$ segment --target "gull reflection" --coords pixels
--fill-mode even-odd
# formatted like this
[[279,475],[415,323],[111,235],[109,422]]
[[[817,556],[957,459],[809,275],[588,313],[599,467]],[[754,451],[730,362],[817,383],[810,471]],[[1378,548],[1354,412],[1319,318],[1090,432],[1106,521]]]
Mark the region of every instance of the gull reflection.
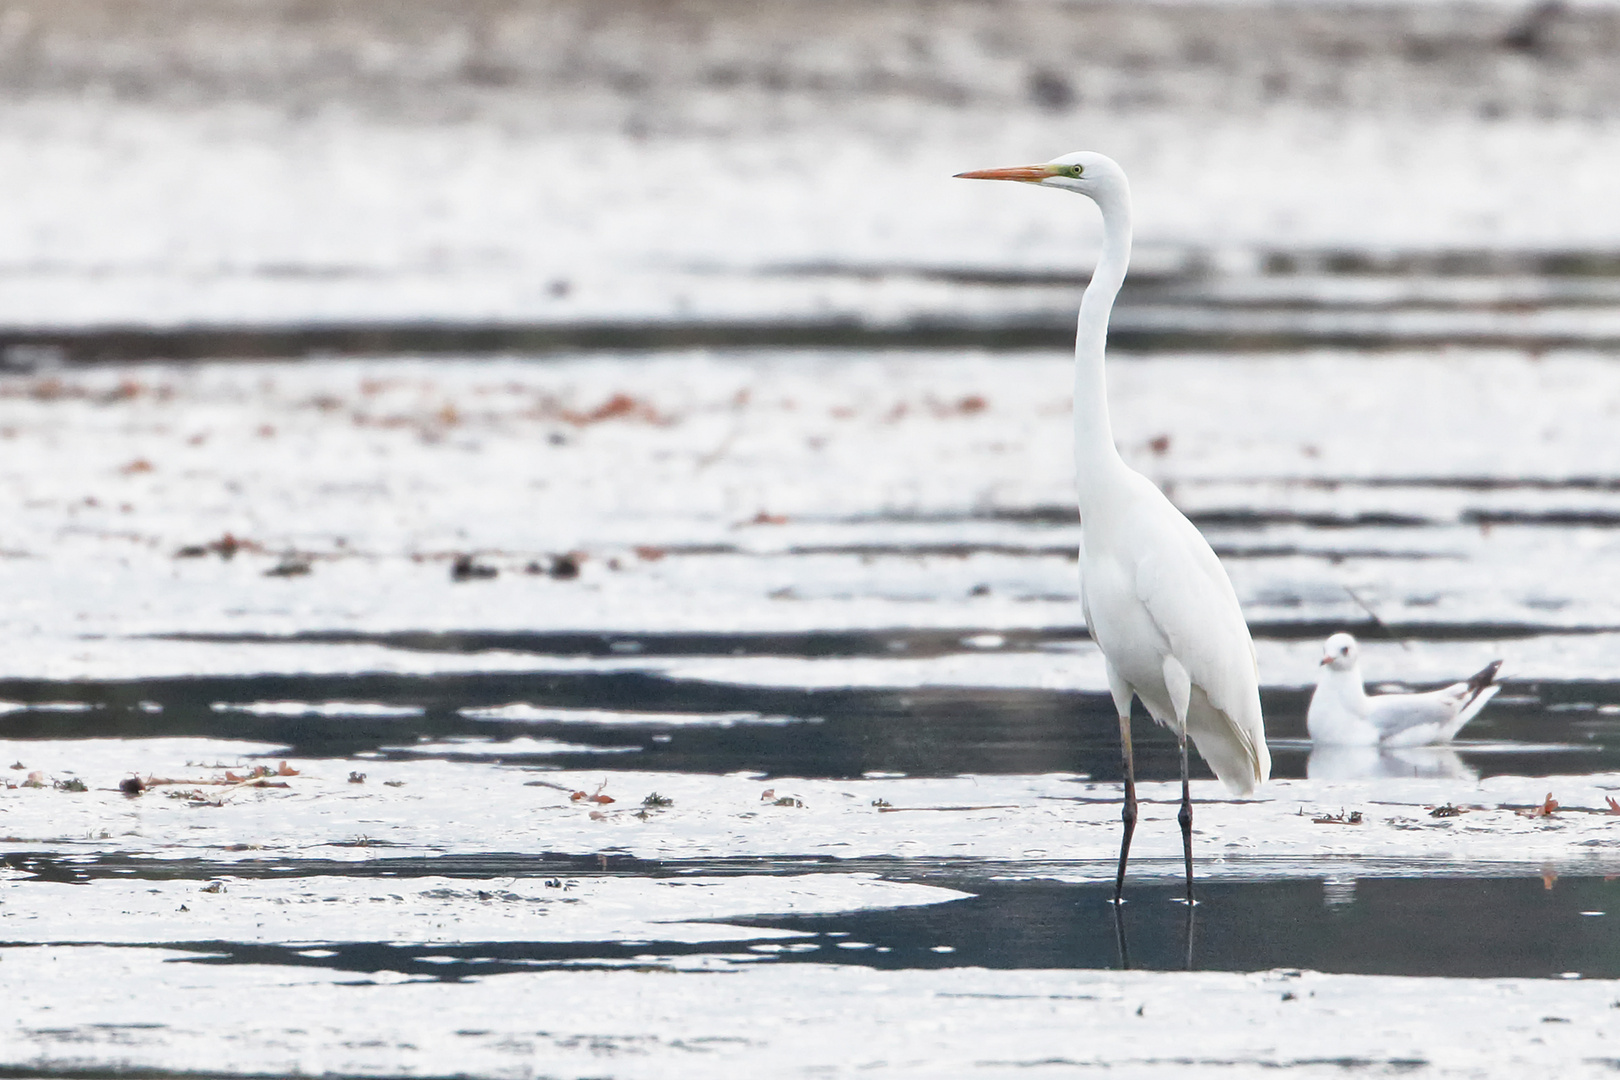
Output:
[[1391,748],[1375,746],[1319,745],[1311,750],[1305,771],[1310,779],[1331,780],[1394,778],[1441,778],[1476,779],[1477,772],[1466,765],[1456,751],[1446,746]]

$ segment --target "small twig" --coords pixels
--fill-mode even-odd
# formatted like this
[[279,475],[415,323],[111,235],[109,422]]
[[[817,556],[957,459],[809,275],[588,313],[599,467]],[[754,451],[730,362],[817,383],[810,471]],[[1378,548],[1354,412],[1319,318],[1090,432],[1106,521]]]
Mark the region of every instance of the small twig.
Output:
[[728,453],[735,442],[742,432],[744,424],[740,419],[716,447],[710,451],[697,456],[695,472],[701,473],[716,463]]
[[1020,809],[1019,804],[991,804],[984,805],[941,806],[937,807],[904,807],[884,806],[878,807],[878,812],[883,813],[910,812],[954,812],[999,809]]
[[271,781],[264,777],[256,777],[243,780],[224,787],[211,798],[202,800],[216,806],[222,806],[227,797],[243,788],[290,788],[290,784],[283,781]]
[[1338,815],[1327,815],[1313,816],[1311,820],[1316,824],[1363,825],[1363,815],[1361,811],[1351,811],[1347,814],[1342,808]]
[[1377,614],[1354,590],[1341,582],[1340,586],[1358,607],[1364,611],[1377,629],[1387,638],[1400,644],[1405,650],[1410,651],[1412,647],[1410,642],[1404,638],[1397,637]]
[[577,790],[571,787],[544,780],[537,780],[527,781],[524,786],[544,787],[570,794]]
[[191,786],[232,786],[241,782],[222,779],[183,779],[148,777],[141,782],[147,787],[170,785]]

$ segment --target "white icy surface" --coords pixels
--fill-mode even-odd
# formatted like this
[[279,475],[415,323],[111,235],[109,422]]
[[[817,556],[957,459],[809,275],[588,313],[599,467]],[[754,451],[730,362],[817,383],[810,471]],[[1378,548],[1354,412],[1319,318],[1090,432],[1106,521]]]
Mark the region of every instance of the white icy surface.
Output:
[[[130,635],[483,630],[614,632],[727,632],[918,628],[997,630],[1078,626],[1074,526],[982,519],[985,513],[1071,506],[1067,358],[1062,355],[695,353],[524,361],[372,361],[106,369],[64,376],[0,376],[0,493],[14,510],[0,523],[1,675],[64,678],[277,671],[658,670],[754,682],[763,676],[751,658],[543,657],[498,651],[441,654],[360,642],[330,644],[132,640]],[[1620,374],[1603,354],[1416,352],[1373,360],[1347,355],[1119,358],[1110,371],[1116,430],[1126,454],[1194,515],[1234,511],[1306,516],[1305,523],[1208,524],[1251,619],[1362,620],[1350,590],[1389,622],[1620,627],[1619,531],[1601,524],[1475,523],[1474,514],[1616,514],[1620,500],[1590,479],[1619,476]],[[850,678],[879,684],[952,683],[1098,686],[1085,653],[1057,658],[963,646],[966,656],[852,663]],[[1607,676],[1616,653],[1603,635],[1423,646],[1409,659],[1411,678],[1447,678],[1501,655],[1524,677]],[[1262,647],[1262,678],[1285,686],[1310,682],[1303,647],[1278,643]],[[1412,515],[1421,527],[1318,527],[1309,517],[1371,514]],[[495,581],[451,582],[453,554],[472,553],[501,572]],[[229,533],[244,545],[232,559],[174,555]],[[541,573],[563,552],[579,552],[580,576],[563,581]],[[265,577],[290,552],[310,560],[307,576]],[[1478,478],[1529,478],[1543,485],[1476,489]],[[782,677],[817,684],[815,659]]]
[[752,712],[712,713],[679,713],[540,707],[520,702],[514,702],[502,706],[465,708],[458,710],[460,715],[473,719],[516,724],[537,722],[583,724],[594,726],[632,725],[637,726],[676,727],[701,726],[728,727],[743,725],[781,726],[786,724],[819,722],[821,718],[764,715]]
[[575,753],[634,753],[639,747],[606,747],[548,739],[536,739],[522,736],[497,742],[490,739],[473,736],[460,736],[443,741],[424,740],[413,744],[399,745],[385,745],[379,748],[382,752],[438,756],[483,757],[498,758],[522,755],[545,755]]
[[[960,858],[1005,864],[1005,872],[1090,881],[1111,879],[1118,849],[1119,786],[1062,774],[841,780],[637,771],[633,759],[611,772],[572,772],[469,761],[366,761],[364,784],[347,780],[354,761],[290,761],[299,774],[272,778],[286,788],[198,787],[229,767],[245,773],[247,752],[281,760],[279,748],[197,740],[0,741],[0,755],[25,767],[3,774],[12,785],[37,770],[49,780],[78,776],[91,791],[19,787],[0,790],[0,837],[23,850],[135,853],[155,859],[203,857],[224,862],[552,852],[611,852],[656,860],[750,857]],[[1431,775],[1352,779],[1274,780],[1249,800],[1230,800],[1215,781],[1193,781],[1200,874],[1248,879],[1331,873],[1521,873],[1534,866],[1569,873],[1620,873],[1620,817],[1609,812],[1607,797],[1620,792],[1620,775],[1488,778],[1441,770]],[[1142,874],[1180,874],[1177,785],[1145,782],[1132,862]],[[492,757],[557,752],[535,739],[472,745]],[[116,784],[133,773],[187,782],[126,798]],[[1322,824],[1314,818],[1361,810],[1361,825]],[[1548,817],[1526,816],[1551,793],[1563,808]],[[1430,810],[1448,804],[1466,808],[1461,816],[1433,818]],[[674,805],[643,810],[644,801],[656,793]],[[196,792],[210,804],[165,796],[166,792]],[[432,748],[462,754],[465,743]]]
[[101,879],[87,885],[35,882],[10,890],[0,910],[0,925],[8,943],[148,944],[153,942],[202,940],[295,945],[350,942],[412,944],[513,941],[718,942],[802,936],[792,931],[726,925],[726,917],[827,913],[946,902],[969,894],[936,886],[884,881],[869,873],[818,873],[786,876],[722,877],[567,877],[550,886],[539,877],[470,880],[454,877],[364,878],[333,875],[262,880],[222,876],[209,882]]
[[256,716],[275,717],[323,717],[330,718],[353,717],[398,718],[420,717],[424,711],[422,707],[389,705],[372,702],[331,701],[321,702],[280,701],[257,702],[215,702],[210,707],[213,711],[224,713],[238,712]]
[[3,949],[12,1022],[0,1030],[0,1059],[65,1069],[86,1063],[210,1072],[642,1077],[791,1076],[1005,1077],[1102,1069],[1123,1077],[1271,1075],[1338,1077],[1350,1070],[1433,1076],[1595,1075],[1614,1059],[1613,983],[1561,980],[1398,978],[1273,971],[1248,974],[955,969],[899,972],[816,964],[724,966],[709,972],[615,971],[517,973],[454,982],[298,967],[186,963],[180,950],[60,946]]

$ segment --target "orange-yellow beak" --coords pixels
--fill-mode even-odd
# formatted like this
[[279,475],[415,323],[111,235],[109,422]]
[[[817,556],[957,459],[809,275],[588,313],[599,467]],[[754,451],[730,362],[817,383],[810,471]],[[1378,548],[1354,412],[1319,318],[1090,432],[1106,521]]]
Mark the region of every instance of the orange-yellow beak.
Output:
[[1058,167],[1045,164],[964,172],[956,175],[955,178],[1015,181],[1037,183],[1058,173]]

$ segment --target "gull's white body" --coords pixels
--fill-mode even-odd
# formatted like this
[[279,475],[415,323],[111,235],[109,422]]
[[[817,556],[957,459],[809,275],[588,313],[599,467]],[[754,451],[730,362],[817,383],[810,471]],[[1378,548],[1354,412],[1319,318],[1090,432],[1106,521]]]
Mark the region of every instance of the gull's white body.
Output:
[[1427,693],[1366,695],[1359,663],[1359,646],[1349,634],[1336,634],[1327,640],[1319,680],[1308,710],[1307,725],[1313,742],[1320,745],[1350,746],[1415,747],[1449,743],[1501,688],[1493,682],[1500,661],[1495,662],[1467,680]]

